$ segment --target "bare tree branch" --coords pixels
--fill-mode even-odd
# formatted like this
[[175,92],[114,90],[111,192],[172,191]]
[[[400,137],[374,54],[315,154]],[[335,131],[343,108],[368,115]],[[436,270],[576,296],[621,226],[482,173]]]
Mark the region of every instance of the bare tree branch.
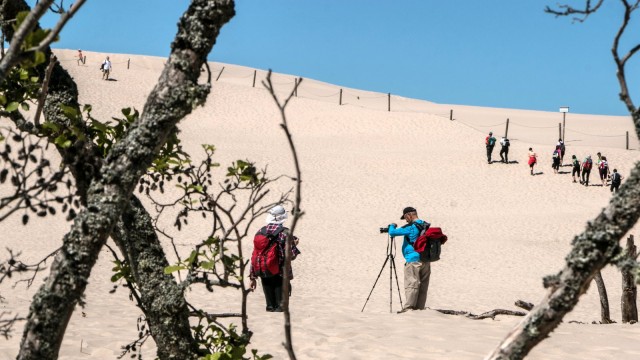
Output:
[[75,14],[82,6],[86,0],[75,0],[68,11],[64,11],[64,9],[61,9],[61,16],[58,22],[52,30],[37,46],[27,49],[26,52],[42,51],[49,46],[57,38],[59,34],[66,24]]
[[283,277],[283,289],[282,304],[285,320],[285,341],[284,346],[287,350],[290,359],[295,360],[296,358],[292,343],[291,326],[289,307],[290,274],[288,274],[291,263],[291,254],[292,244],[294,237],[295,228],[299,219],[303,214],[300,207],[301,199],[301,173],[297,153],[292,136],[289,130],[286,117],[285,110],[288,103],[293,97],[302,81],[302,79],[297,83],[283,103],[277,98],[271,79],[271,69],[268,73],[266,80],[263,84],[270,93],[279,109],[282,121],[281,126],[285,134],[291,150],[293,157],[296,175],[296,186],[293,213],[294,216],[291,228],[288,234],[285,249],[285,261]]
[[49,82],[54,68],[57,63],[57,59],[55,55],[51,54],[50,61],[45,73],[45,78],[44,78],[40,95],[38,101],[36,113],[34,119],[34,124],[37,129],[40,125],[39,120],[42,112],[48,91]]

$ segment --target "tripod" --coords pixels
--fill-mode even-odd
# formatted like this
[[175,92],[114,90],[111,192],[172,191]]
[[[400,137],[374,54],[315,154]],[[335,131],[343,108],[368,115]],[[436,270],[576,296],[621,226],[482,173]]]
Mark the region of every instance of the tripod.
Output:
[[401,307],[402,309],[402,301],[396,269],[395,260],[395,255],[396,251],[395,247],[394,238],[388,235],[387,249],[387,253],[386,258],[370,292],[361,311],[362,313],[370,297],[384,269],[389,261],[390,267],[389,283],[390,297],[390,312],[392,312],[392,304],[393,290],[392,286],[393,282],[393,278],[395,275],[396,284]]

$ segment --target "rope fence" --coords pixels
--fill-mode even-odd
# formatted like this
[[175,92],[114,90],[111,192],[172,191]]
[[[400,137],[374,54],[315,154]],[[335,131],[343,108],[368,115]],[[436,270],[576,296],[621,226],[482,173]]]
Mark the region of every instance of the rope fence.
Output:
[[[332,102],[339,106],[348,105],[373,110],[392,112],[419,113],[453,121],[481,133],[488,132],[482,129],[494,128],[505,125],[505,137],[508,133],[509,125],[526,129],[553,129],[558,128],[558,137],[564,140],[565,132],[598,138],[625,138],[625,148],[629,150],[629,130],[624,134],[592,134],[564,126],[560,123],[556,126],[531,126],[508,120],[504,122],[488,125],[473,123],[458,118],[454,116],[454,110],[450,109],[448,113],[434,112],[432,108],[428,110],[429,105],[416,105],[416,99],[408,99],[390,94],[381,94],[368,91],[340,88],[336,91],[329,91],[317,87],[323,86],[316,83],[309,84],[302,82],[294,93],[295,97],[327,102]],[[238,84],[244,84],[255,88],[256,84],[261,88],[262,81],[266,80],[266,71],[250,69],[210,65],[211,78],[216,82],[224,82]],[[284,87],[290,86],[287,92],[297,85],[302,78],[290,75],[274,74],[272,76],[272,83]],[[151,67],[138,64],[128,59],[112,62],[112,65],[121,65],[126,64],[128,71],[132,68],[150,70]],[[57,60],[64,63],[71,62],[78,62],[78,57],[59,59]],[[517,139],[523,142],[526,133],[519,131]],[[550,130],[550,138],[556,138],[555,129],[552,134]],[[414,102],[413,104],[406,104],[407,100]],[[84,64],[86,67],[86,56],[84,56]],[[278,92],[285,92],[284,88]]]

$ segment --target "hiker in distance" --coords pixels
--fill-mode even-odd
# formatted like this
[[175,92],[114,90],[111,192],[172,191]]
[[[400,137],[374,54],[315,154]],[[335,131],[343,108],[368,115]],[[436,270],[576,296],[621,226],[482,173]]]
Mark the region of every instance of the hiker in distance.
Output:
[[494,137],[492,132],[489,132],[488,136],[485,138],[485,142],[487,154],[487,159],[489,165],[493,162],[491,160],[492,152],[496,142],[496,138]]
[[557,146],[553,153],[552,158],[552,167],[554,171],[555,175],[559,173],[559,171],[561,160],[561,153],[560,148],[561,147]]
[[576,175],[580,183],[581,185],[582,183],[580,171],[581,169],[580,161],[577,159],[576,155],[572,155],[572,172],[573,182],[576,183]]
[[589,155],[583,160],[582,165],[582,184],[586,186],[588,186],[590,173],[593,163],[592,159],[590,155]]
[[534,175],[534,167],[537,162],[537,156],[535,152],[534,153],[531,147],[529,148],[528,157],[528,164],[530,168],[530,174],[533,175]]
[[608,178],[610,175],[608,162],[606,156],[602,156],[598,168],[600,178],[603,187],[606,187]]
[[619,187],[623,178],[623,176],[618,173],[617,169],[613,169],[613,173],[611,175],[611,184],[610,189],[612,193],[614,192],[618,192]]
[[414,207],[404,207],[401,219],[405,220],[407,224],[399,228],[395,223],[390,224],[388,228],[388,233],[390,237],[401,236],[405,237],[402,244],[402,252],[406,262],[404,268],[404,282],[406,302],[403,309],[397,312],[402,313],[412,310],[423,310],[426,304],[430,275],[430,263],[426,261],[422,261],[419,253],[415,251],[413,245],[419,236],[422,230],[426,230],[430,224],[418,218],[417,211]]
[[109,80],[109,76],[112,69],[112,65],[110,60],[108,56],[106,58],[101,65],[100,69],[102,70],[102,79],[105,80]]
[[78,67],[81,63],[82,64],[84,65],[86,60],[85,61],[85,57],[84,57],[81,49],[78,49],[78,55],[77,53],[78,61],[77,59]]
[[[288,217],[287,212],[283,206],[277,205],[268,211],[267,218],[267,225],[263,226],[256,234],[254,238],[254,247],[251,259],[250,272],[250,289],[255,291],[257,278],[260,278],[266,302],[266,312],[282,312],[283,278],[285,259],[285,247],[289,229],[282,225]],[[294,236],[291,251],[291,258],[294,259],[301,253],[297,247],[299,239]],[[293,279],[292,269],[288,268],[289,280]]]
[[500,141],[501,149],[499,155],[500,153],[501,162],[506,163],[508,163],[508,156],[509,148],[510,144],[509,139],[504,136],[503,136]]
[[556,147],[560,149],[560,161],[561,165],[565,164],[563,162],[566,149],[564,142],[562,138],[560,138],[557,143]]

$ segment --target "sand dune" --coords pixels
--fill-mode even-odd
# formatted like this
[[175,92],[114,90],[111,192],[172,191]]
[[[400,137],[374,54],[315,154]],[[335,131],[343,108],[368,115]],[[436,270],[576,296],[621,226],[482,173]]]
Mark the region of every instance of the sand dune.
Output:
[[[570,166],[555,176],[551,168],[551,154],[557,138],[561,113],[442,104],[345,88],[340,106],[340,86],[304,79],[287,112],[302,164],[304,217],[299,227],[302,254],[293,266],[296,276],[291,304],[294,346],[299,359],[478,359],[489,353],[520,318],[505,317],[476,321],[428,310],[397,315],[389,313],[389,268],[384,270],[364,312],[360,312],[386,257],[387,236],[378,233],[378,228],[398,221],[403,206],[417,207],[420,217],[444,229],[449,237],[441,261],[433,263],[428,308],[462,310],[478,313],[498,308],[515,309],[513,302],[520,299],[536,303],[543,297],[542,277],[560,271],[572,239],[610,201],[609,189],[598,186],[585,187],[571,182]],[[260,83],[266,72],[258,70],[253,88],[254,69],[211,62],[211,76],[215,81],[209,101],[180,124],[184,147],[197,155],[203,142],[217,145],[217,160],[224,165],[244,157],[269,166],[271,174],[293,174],[293,164],[274,103]],[[111,255],[105,250],[94,270],[86,295],[86,307],[74,312],[60,352],[63,359],[114,359],[121,347],[136,337],[135,321],[139,313],[122,288],[110,296]],[[93,116],[106,121],[126,106],[141,109],[161,70],[164,58],[86,52],[87,64],[78,67],[72,50],[56,50],[57,55],[79,85],[81,102],[93,104]],[[593,285],[564,323],[528,356],[532,359],[640,359],[639,325],[583,325],[567,322],[573,320],[589,323],[600,318],[598,292]],[[629,117],[567,114],[567,154],[581,157],[601,151],[625,177],[639,157],[639,143]],[[33,260],[55,249],[70,224],[46,219],[34,221],[24,229],[17,218],[0,223],[3,246],[23,251]],[[283,316],[264,312],[264,299],[258,292],[249,299],[250,325],[254,332],[253,347],[283,360]],[[488,131],[503,135],[508,117],[512,164],[486,163],[484,140]],[[34,290],[5,283],[0,289],[7,302],[0,309],[25,314]],[[617,269],[609,267],[602,272],[608,288],[612,319],[620,321],[621,278]],[[216,312],[232,307],[233,294],[189,293],[189,300]],[[174,233],[183,256],[205,231],[196,225],[186,232]],[[21,335],[19,330],[11,340],[0,342],[0,359],[15,358]],[[296,75],[273,74],[278,93],[284,94],[292,90]],[[114,62],[113,81],[100,80],[99,63],[108,54]],[[525,152],[530,146],[539,154],[538,176],[529,176]],[[399,253],[396,259],[401,290],[403,260]],[[392,294],[394,312],[400,308],[394,284]],[[153,342],[143,353],[153,358]],[[631,133],[630,150],[626,150],[626,132]],[[597,175],[592,172],[592,184],[597,184]],[[497,147],[493,159],[499,159]]]

